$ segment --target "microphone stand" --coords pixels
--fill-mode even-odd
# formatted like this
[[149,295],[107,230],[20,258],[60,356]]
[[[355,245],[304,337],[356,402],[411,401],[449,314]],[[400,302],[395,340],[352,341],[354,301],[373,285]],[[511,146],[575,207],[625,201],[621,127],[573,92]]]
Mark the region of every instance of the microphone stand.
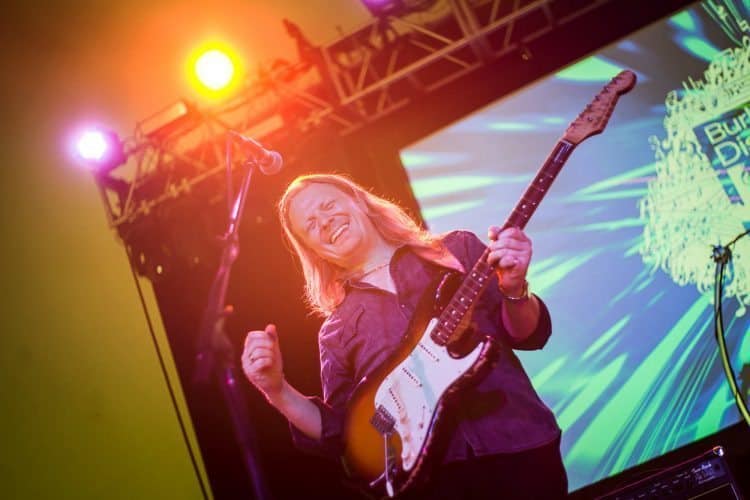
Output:
[[232,142],[228,133],[226,143],[227,199],[229,207],[229,218],[227,231],[221,238],[223,245],[219,266],[209,291],[206,306],[203,313],[198,337],[196,362],[193,375],[193,383],[202,384],[208,383],[210,375],[214,375],[220,388],[232,421],[235,437],[240,447],[245,468],[250,478],[255,499],[265,500],[270,498],[267,488],[263,479],[256,451],[256,436],[252,427],[246,398],[239,384],[235,366],[236,353],[224,330],[225,319],[231,312],[231,306],[225,306],[226,294],[232,266],[239,254],[239,225],[253,173],[258,164],[254,157],[247,160],[245,164],[248,168],[237,195],[232,204],[231,168],[232,162],[231,146]]

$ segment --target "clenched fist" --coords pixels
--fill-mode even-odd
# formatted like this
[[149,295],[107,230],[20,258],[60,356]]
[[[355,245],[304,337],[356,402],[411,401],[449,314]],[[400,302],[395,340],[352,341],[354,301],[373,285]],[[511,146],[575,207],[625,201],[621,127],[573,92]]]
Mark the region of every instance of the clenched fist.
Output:
[[245,341],[241,359],[243,370],[248,380],[263,393],[269,401],[281,391],[284,379],[282,359],[275,325],[269,324],[264,331],[257,330],[248,332]]

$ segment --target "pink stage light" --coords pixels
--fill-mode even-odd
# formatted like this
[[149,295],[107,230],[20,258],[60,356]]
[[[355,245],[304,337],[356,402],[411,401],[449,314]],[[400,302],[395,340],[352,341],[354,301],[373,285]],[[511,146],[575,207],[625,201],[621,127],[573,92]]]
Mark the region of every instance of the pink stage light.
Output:
[[127,159],[124,150],[123,144],[116,133],[104,128],[93,128],[89,127],[74,135],[72,143],[75,155],[81,164],[89,168],[98,172],[107,172],[124,163]]
[[83,132],[78,139],[76,145],[77,151],[81,158],[87,161],[96,162],[102,161],[105,157],[109,148],[109,144],[103,132],[95,130],[88,130],[90,131]]
[[433,7],[437,0],[362,0],[363,5],[376,17],[400,16],[416,12],[424,11]]
[[362,0],[365,6],[373,15],[377,17],[397,14],[404,9],[403,0]]

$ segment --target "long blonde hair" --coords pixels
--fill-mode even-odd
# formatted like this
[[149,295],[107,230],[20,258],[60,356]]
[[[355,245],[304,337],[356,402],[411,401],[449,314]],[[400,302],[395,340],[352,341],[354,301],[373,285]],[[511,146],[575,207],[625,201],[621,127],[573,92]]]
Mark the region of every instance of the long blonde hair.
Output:
[[380,235],[388,242],[396,246],[408,245],[420,250],[420,254],[439,259],[445,252],[439,238],[420,227],[404,210],[394,203],[371,193],[346,177],[333,174],[314,174],[297,177],[287,188],[280,200],[278,206],[280,221],[286,237],[299,258],[305,278],[305,298],[312,311],[323,316],[329,316],[343,300],[345,295],[344,283],[350,276],[346,270],[320,257],[304,244],[292,229],[289,208],[294,196],[311,184],[327,184],[333,186],[352,198],[369,218]]

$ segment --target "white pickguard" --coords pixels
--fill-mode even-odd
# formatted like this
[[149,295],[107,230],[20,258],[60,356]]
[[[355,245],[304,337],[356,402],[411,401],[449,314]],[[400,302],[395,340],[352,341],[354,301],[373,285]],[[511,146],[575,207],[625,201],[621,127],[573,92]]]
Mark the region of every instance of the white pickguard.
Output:
[[402,445],[402,468],[407,471],[413,467],[428,436],[429,426],[440,400],[446,389],[473,365],[480,356],[482,343],[467,355],[458,359],[451,357],[446,348],[437,344],[431,339],[430,334],[439,318],[432,318],[418,344],[406,359],[401,363],[383,380],[375,396],[375,406],[385,408],[395,419],[395,429],[401,437]]

